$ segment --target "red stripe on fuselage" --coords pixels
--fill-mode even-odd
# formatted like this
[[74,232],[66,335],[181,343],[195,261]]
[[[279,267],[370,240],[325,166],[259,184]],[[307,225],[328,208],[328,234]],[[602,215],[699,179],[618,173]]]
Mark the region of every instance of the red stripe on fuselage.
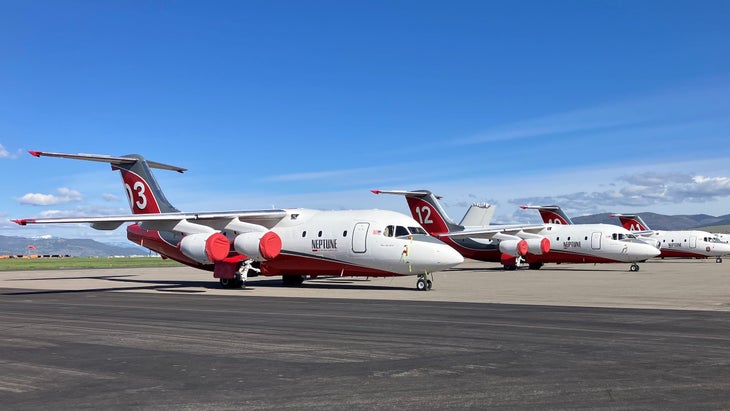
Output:
[[154,230],[142,230],[137,224],[133,224],[127,227],[127,238],[131,241],[141,246],[152,250],[165,257],[195,268],[213,271],[214,265],[205,265],[197,262],[189,258],[182,254],[177,245],[170,244],[161,237],[158,231]]
[[261,273],[266,276],[289,275],[357,276],[386,277],[401,276],[404,274],[390,272],[368,267],[351,264],[343,261],[322,259],[314,256],[298,255],[287,254],[283,250],[281,254],[272,260],[261,262]]
[[496,247],[487,249],[485,248],[472,248],[466,247],[449,237],[441,237],[440,240],[450,246],[461,254],[464,258],[468,258],[481,261],[492,262],[501,262],[502,252]]
[[688,258],[703,259],[710,257],[706,254],[702,254],[698,252],[694,252],[686,251],[675,250],[661,249],[661,254],[657,257],[662,258]]
[[623,261],[591,255],[573,253],[569,253],[558,251],[551,251],[541,255],[528,254],[525,258],[525,261],[529,263],[618,263]]

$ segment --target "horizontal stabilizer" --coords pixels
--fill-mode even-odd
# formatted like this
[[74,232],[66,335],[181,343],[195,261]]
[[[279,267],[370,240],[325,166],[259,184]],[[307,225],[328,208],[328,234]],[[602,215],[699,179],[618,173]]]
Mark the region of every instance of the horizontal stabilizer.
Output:
[[[104,162],[117,165],[124,164],[131,164],[141,159],[132,157],[117,157],[105,155],[89,154],[77,153],[79,154],[71,154],[50,152],[38,151],[29,151],[30,154],[36,157],[44,156],[90,161]],[[181,173],[187,171],[187,169],[162,163],[144,160],[149,167],[174,171]]]

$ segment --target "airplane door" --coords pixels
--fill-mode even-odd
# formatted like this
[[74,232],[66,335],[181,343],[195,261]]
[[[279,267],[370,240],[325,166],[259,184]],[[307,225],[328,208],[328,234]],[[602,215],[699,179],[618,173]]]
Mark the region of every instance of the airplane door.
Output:
[[695,236],[690,236],[689,243],[689,247],[692,249],[696,248],[696,243],[697,237]]
[[367,250],[366,244],[367,242],[367,236],[369,227],[369,223],[356,223],[353,230],[352,245],[352,251],[355,253],[365,253]]
[[602,233],[600,232],[596,232],[592,233],[591,241],[591,245],[592,249],[597,250],[601,249],[601,241]]

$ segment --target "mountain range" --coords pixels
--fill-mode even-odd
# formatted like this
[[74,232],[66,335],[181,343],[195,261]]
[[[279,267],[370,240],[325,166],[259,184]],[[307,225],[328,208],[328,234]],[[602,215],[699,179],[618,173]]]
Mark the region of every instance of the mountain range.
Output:
[[89,239],[38,238],[33,238],[9,236],[0,236],[0,255],[24,255],[28,254],[47,255],[68,255],[74,257],[93,257],[120,256],[149,255],[149,250],[138,246],[132,243],[123,246],[104,243]]
[[[648,212],[637,213],[652,230],[687,230],[694,229],[712,232],[720,232],[726,230],[725,226],[730,226],[730,214],[717,217],[704,214],[688,215],[666,215]],[[610,217],[608,213],[604,213],[571,218],[572,222],[578,224],[601,223],[619,225],[618,217]]]

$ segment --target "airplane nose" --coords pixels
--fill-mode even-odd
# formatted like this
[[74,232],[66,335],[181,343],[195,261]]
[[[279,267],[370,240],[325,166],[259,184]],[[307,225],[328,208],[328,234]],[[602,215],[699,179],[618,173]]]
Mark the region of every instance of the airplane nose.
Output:
[[441,263],[448,268],[455,266],[464,262],[463,256],[457,251],[453,248],[449,246],[444,244],[446,246],[438,251],[441,256]]
[[644,244],[639,252],[642,256],[643,259],[647,259],[659,256],[661,254],[661,250],[653,246],[646,244]]

